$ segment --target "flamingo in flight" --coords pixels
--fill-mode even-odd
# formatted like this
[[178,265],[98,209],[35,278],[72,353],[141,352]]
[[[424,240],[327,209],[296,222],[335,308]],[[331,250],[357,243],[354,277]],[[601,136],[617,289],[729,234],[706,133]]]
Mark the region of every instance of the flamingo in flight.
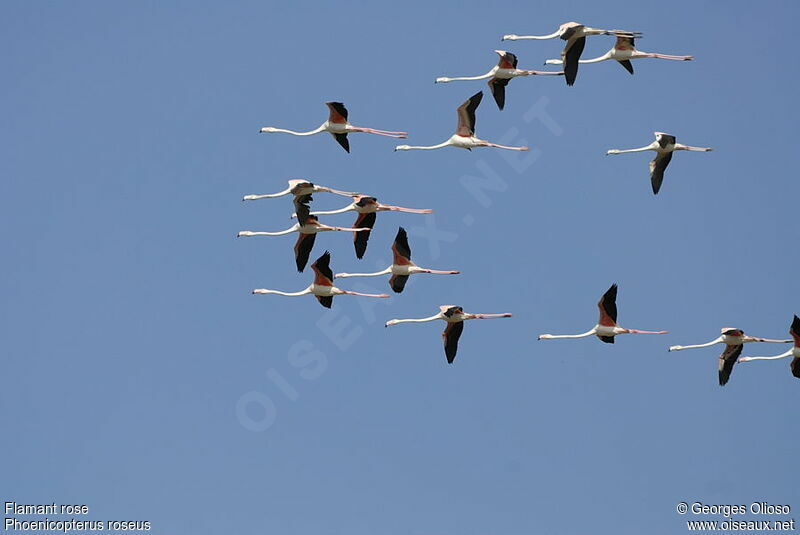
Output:
[[518,59],[513,53],[501,50],[494,50],[500,57],[498,64],[492,68],[489,72],[483,75],[470,77],[442,77],[436,78],[435,83],[447,83],[452,81],[471,80],[480,80],[490,78],[488,84],[497,105],[500,110],[504,109],[505,99],[505,88],[511,79],[522,76],[539,75],[564,75],[563,71],[556,72],[528,70],[517,69]]
[[299,132],[271,127],[264,127],[260,129],[259,133],[271,133],[280,132],[300,136],[306,136],[326,132],[330,133],[346,152],[351,152],[347,135],[351,133],[364,132],[384,136],[398,138],[406,138],[408,133],[402,132],[386,131],[363,127],[352,126],[348,121],[348,112],[343,103],[339,102],[325,102],[329,109],[329,118],[319,127],[313,130],[305,132]]
[[[693,56],[687,56],[669,55],[643,52],[635,49],[635,37],[624,35],[618,35],[615,46],[605,54],[596,58],[585,60],[579,60],[579,64],[595,63],[607,60],[615,60],[627,70],[632,76],[634,73],[634,69],[630,60],[634,59],[653,58],[682,61],[686,61],[693,60]],[[563,61],[559,59],[547,59],[544,64],[552,64],[556,65],[563,64]]]
[[616,300],[618,287],[617,284],[612,284],[610,288],[605,292],[598,303],[598,306],[600,314],[598,324],[585,333],[572,335],[559,335],[545,334],[539,335],[538,339],[580,338],[595,335],[603,342],[613,344],[615,341],[614,336],[622,334],[665,334],[669,331],[648,331],[623,328],[617,324],[617,311]]
[[483,92],[481,91],[472,96],[457,108],[458,120],[458,125],[455,134],[444,142],[437,145],[429,146],[419,146],[399,145],[395,147],[395,151],[402,150],[412,150],[417,149],[426,150],[437,149],[449,146],[453,146],[470,150],[475,147],[493,147],[511,150],[524,151],[530,150],[526,147],[513,147],[496,144],[475,137],[475,112],[479,105],[483,96]]
[[442,334],[444,345],[445,355],[449,364],[452,364],[456,356],[459,340],[463,331],[463,322],[467,320],[476,319],[486,319],[511,317],[512,313],[490,314],[473,314],[463,312],[463,308],[459,306],[449,305],[439,306],[440,312],[433,316],[419,319],[393,319],[386,322],[386,327],[400,323],[412,322],[415,323],[443,320],[448,324]]
[[402,293],[410,275],[419,273],[442,274],[459,274],[459,271],[446,271],[423,268],[416,266],[411,260],[411,250],[408,243],[407,234],[403,227],[399,227],[399,229],[391,249],[393,254],[393,263],[384,270],[373,273],[337,273],[334,278],[363,277],[379,276],[388,274],[392,275],[389,281],[389,285],[395,293]]
[[718,371],[719,385],[724,386],[728,381],[732,372],[733,368],[742,352],[743,344],[753,342],[789,343],[793,340],[782,340],[770,339],[746,336],[742,330],[734,327],[725,327],[721,329],[721,335],[712,341],[702,344],[684,346],[678,345],[669,347],[668,351],[677,351],[686,349],[707,347],[716,344],[725,344],[725,348],[719,359]]
[[369,228],[349,228],[330,226],[321,224],[315,216],[311,215],[309,203],[312,199],[311,194],[295,197],[294,201],[298,222],[288,229],[279,232],[251,231],[240,231],[236,237],[267,236],[279,236],[298,231],[299,235],[294,247],[296,264],[298,272],[302,272],[307,264],[317,233],[327,231],[341,231],[362,232],[369,231]]
[[332,281],[333,277],[333,273],[330,267],[330,253],[327,251],[312,264],[315,275],[314,280],[310,286],[303,290],[298,292],[284,292],[276,290],[264,289],[254,289],[251,294],[273,294],[293,297],[309,294],[313,294],[322,305],[324,307],[331,308],[333,301],[333,297],[339,295],[352,295],[379,298],[386,298],[391,297],[387,294],[372,294],[343,290],[334,286]]
[[762,357],[742,357],[738,358],[738,362],[747,362],[755,360],[773,360],[780,359],[792,356],[793,358],[790,364],[790,369],[793,376],[800,379],[800,319],[796,314],[789,330],[789,334],[792,336],[794,343],[793,347],[788,351],[782,354],[776,356]]
[[633,38],[642,36],[641,32],[631,32],[620,30],[608,30],[592,28],[576,22],[568,22],[561,25],[557,31],[551,34],[542,36],[521,36],[514,34],[504,35],[501,40],[542,40],[560,38],[566,42],[565,46],[561,53],[561,60],[564,66],[565,79],[568,86],[572,86],[577,76],[579,61],[585,46],[586,37],[594,35],[613,35]]
[[676,143],[676,136],[660,132],[653,132],[657,139],[649,145],[639,148],[623,150],[615,149],[608,150],[606,154],[610,155],[634,152],[641,152],[651,150],[657,153],[655,157],[649,165],[652,189],[654,194],[658,194],[662,184],[665,171],[672,158],[672,153],[679,150],[708,152],[713,150],[713,148],[707,147],[697,147],[686,145]]
[[[328,211],[321,211],[311,212],[311,215],[329,215],[343,213],[349,211],[356,211],[358,215],[353,227],[373,229],[376,221],[376,214],[380,211],[398,211],[403,212],[425,214],[434,212],[430,209],[415,209],[389,205],[385,205],[378,202],[377,198],[358,194],[353,196],[353,202],[344,208]],[[370,235],[370,231],[354,232],[354,245],[357,258],[362,259],[365,253]]]
[[354,192],[346,192],[318,185],[306,180],[300,179],[293,179],[288,181],[289,187],[281,192],[270,194],[251,194],[243,196],[243,201],[252,200],[256,200],[266,198],[275,198],[291,194],[295,196],[309,195],[313,193],[322,192],[327,192],[339,195],[348,196],[353,196],[358,194]]

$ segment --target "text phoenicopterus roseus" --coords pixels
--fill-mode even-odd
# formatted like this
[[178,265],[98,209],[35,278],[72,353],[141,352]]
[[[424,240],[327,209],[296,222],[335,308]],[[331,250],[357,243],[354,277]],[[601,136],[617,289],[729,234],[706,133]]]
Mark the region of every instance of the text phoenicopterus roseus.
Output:
[[552,34],[541,36],[522,36],[511,34],[503,36],[501,40],[539,40],[550,39],[558,37],[567,42],[561,53],[561,60],[564,66],[565,78],[567,85],[572,86],[576,79],[580,57],[584,49],[587,36],[598,35],[611,35],[631,37],[641,37],[641,32],[631,32],[620,30],[609,30],[590,28],[576,22],[568,22],[561,25],[557,31]]
[[299,221],[287,230],[275,232],[257,231],[240,231],[236,237],[269,236],[279,236],[298,231],[299,235],[294,247],[296,265],[299,272],[303,271],[308,261],[310,253],[313,247],[317,233],[328,231],[340,231],[363,232],[369,231],[369,228],[349,228],[330,226],[319,223],[317,217],[310,214],[310,207],[308,203],[312,200],[311,194],[294,197],[295,211]]
[[442,334],[444,345],[445,353],[448,363],[452,364],[456,356],[459,339],[463,331],[463,322],[467,320],[476,319],[486,319],[511,317],[512,313],[490,314],[480,314],[464,313],[461,306],[447,305],[439,306],[441,312],[431,317],[416,319],[393,319],[386,322],[385,327],[407,322],[418,323],[439,320],[443,320],[447,322],[447,326]]
[[618,288],[616,284],[612,285],[601,298],[597,305],[600,313],[598,323],[590,330],[584,333],[572,335],[561,335],[543,334],[538,337],[539,340],[547,339],[576,338],[588,337],[594,335],[604,342],[613,344],[615,335],[632,333],[633,334],[665,334],[669,331],[647,331],[623,328],[617,324],[617,311],[616,300]]
[[515,54],[501,50],[494,50],[500,57],[498,64],[487,73],[479,76],[465,77],[442,77],[436,78],[435,83],[446,83],[454,81],[471,80],[480,80],[490,78],[488,84],[497,105],[500,110],[504,109],[505,97],[505,88],[512,78],[523,76],[538,75],[563,75],[564,71],[553,72],[547,71],[525,70],[517,68],[518,60]]
[[[635,38],[630,36],[618,35],[615,46],[605,54],[596,58],[585,60],[579,60],[579,64],[595,63],[608,60],[615,60],[620,64],[632,75],[634,74],[634,69],[630,60],[648,58],[653,58],[682,61],[688,61],[693,59],[693,56],[683,56],[662,54],[643,52],[635,49]],[[547,59],[544,64],[560,65],[564,62],[559,59]]]
[[433,146],[421,146],[399,145],[395,147],[395,151],[402,150],[426,150],[437,149],[449,146],[464,148],[470,150],[476,147],[493,147],[511,150],[525,151],[529,150],[528,147],[513,147],[496,144],[475,137],[475,112],[480,103],[483,96],[482,90],[471,97],[457,108],[458,118],[458,122],[456,133],[444,142]]
[[[390,205],[385,205],[378,202],[377,198],[365,195],[354,195],[352,203],[344,208],[328,211],[312,211],[310,215],[329,215],[343,213],[349,211],[356,211],[358,215],[353,227],[360,228],[366,228],[373,229],[376,221],[376,213],[382,211],[394,211],[423,214],[433,213],[432,209],[416,209]],[[370,235],[370,231],[354,233],[354,245],[357,258],[362,259],[365,253]]]
[[281,192],[270,194],[251,194],[243,196],[243,201],[251,200],[255,200],[267,198],[275,198],[287,195],[301,196],[319,192],[327,192],[339,195],[348,196],[354,196],[359,194],[355,192],[347,192],[334,189],[323,186],[317,185],[309,181],[301,179],[292,179],[288,181],[289,187]]
[[334,296],[341,295],[352,295],[379,298],[386,298],[391,297],[387,294],[371,294],[342,290],[334,286],[332,281],[333,277],[333,273],[330,267],[330,253],[327,251],[312,264],[315,275],[314,281],[310,286],[303,290],[298,292],[284,292],[276,290],[264,289],[253,289],[252,294],[273,294],[293,297],[309,294],[313,294],[324,307],[331,308]]
[[793,347],[788,351],[780,355],[763,357],[742,357],[738,358],[738,362],[747,362],[757,360],[773,360],[780,359],[792,356],[793,358],[790,364],[790,370],[793,376],[800,379],[800,319],[796,314],[790,327],[789,332],[793,339],[794,343]]
[[654,194],[658,194],[662,184],[665,171],[672,158],[672,153],[679,150],[708,152],[713,150],[713,148],[707,147],[699,147],[684,145],[676,143],[676,137],[672,135],[661,132],[653,132],[657,139],[649,145],[639,148],[623,150],[615,149],[608,150],[606,154],[610,155],[635,152],[641,152],[651,150],[657,153],[655,157],[649,165],[652,189]]
[[260,133],[286,133],[298,136],[307,136],[325,132],[330,133],[346,152],[350,152],[349,142],[347,136],[350,133],[355,133],[362,132],[397,138],[406,138],[408,133],[402,132],[386,131],[363,127],[352,126],[348,121],[348,112],[343,103],[339,102],[325,102],[329,109],[329,118],[319,128],[305,132],[299,132],[273,127],[264,127],[259,130]]
[[337,273],[334,278],[361,277],[379,276],[388,274],[392,275],[389,280],[389,285],[395,293],[401,293],[405,286],[410,275],[422,273],[437,274],[459,274],[459,271],[444,271],[418,267],[411,260],[411,250],[407,238],[407,234],[404,228],[400,226],[392,247],[393,259],[393,263],[384,270],[373,273]]
[[742,352],[743,344],[754,342],[788,343],[792,340],[784,340],[770,339],[746,336],[742,330],[734,327],[726,327],[721,329],[721,335],[717,338],[709,342],[702,344],[682,346],[678,345],[669,347],[668,351],[677,351],[687,349],[708,347],[715,344],[725,344],[725,349],[719,358],[718,369],[719,386],[724,386],[728,381],[732,372],[733,368]]

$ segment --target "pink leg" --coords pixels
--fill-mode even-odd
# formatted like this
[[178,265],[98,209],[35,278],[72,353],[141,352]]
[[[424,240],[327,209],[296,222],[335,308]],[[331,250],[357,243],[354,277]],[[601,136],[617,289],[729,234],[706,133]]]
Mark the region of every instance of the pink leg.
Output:
[[460,274],[460,272],[458,271],[448,271],[438,270],[428,269],[424,269],[423,273],[436,274]]
[[433,210],[429,209],[414,209],[388,205],[380,205],[380,207],[386,210],[393,211],[398,211],[410,213],[433,213]]
[[631,329],[627,329],[628,334],[629,333],[636,334],[666,334],[670,332],[668,331],[648,331]]
[[527,70],[528,71],[523,71],[525,72],[529,75],[563,75],[564,71],[553,72],[549,71],[545,71]]
[[504,146],[502,145],[486,142],[485,146],[505,149],[509,150],[524,151],[528,151],[529,149],[527,146],[519,147]]
[[381,131],[373,129],[360,127],[353,127],[353,131],[369,133],[383,136],[397,138],[407,138],[407,133],[403,132],[389,132]]
[[501,318],[510,317],[513,315],[510,313],[502,313],[500,314],[473,314],[472,316],[476,319],[486,319]]
[[344,294],[368,297],[381,298],[388,298],[391,297],[387,294],[373,294],[363,293],[351,291],[346,291],[342,290]]
[[661,59],[674,60],[685,61],[692,60],[694,56],[679,56],[671,55],[657,54],[653,53],[648,55],[649,57]]
[[334,230],[341,231],[355,232],[368,231],[372,230],[373,229],[367,228],[349,228],[337,227],[333,227]]

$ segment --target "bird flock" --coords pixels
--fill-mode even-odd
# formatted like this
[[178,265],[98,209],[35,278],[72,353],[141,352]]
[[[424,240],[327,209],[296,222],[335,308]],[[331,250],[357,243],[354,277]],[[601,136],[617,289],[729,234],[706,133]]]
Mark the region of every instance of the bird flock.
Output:
[[[352,232],[356,259],[364,257],[378,212],[390,211],[420,214],[433,213],[430,209],[408,208],[380,203],[376,197],[318,185],[303,179],[289,180],[287,189],[273,194],[250,194],[243,197],[244,202],[293,195],[295,224],[283,231],[239,231],[238,237],[298,235],[293,249],[298,272],[304,272],[319,232],[330,231]],[[517,55],[503,50],[495,50],[499,57],[499,62],[484,75],[436,78],[435,83],[486,80],[499,111],[505,109],[506,87],[513,78],[533,76],[563,76],[568,87],[576,82],[580,65],[615,60],[633,76],[634,70],[631,60],[650,58],[680,61],[694,60],[692,56],[671,55],[638,51],[634,40],[642,36],[641,32],[592,28],[576,22],[566,22],[549,35],[503,35],[502,41],[562,39],[565,43],[559,59],[547,59],[545,65],[562,65],[562,71],[542,71],[519,69]],[[382,271],[371,273],[334,273],[331,267],[331,253],[326,250],[311,266],[315,277],[309,286],[297,292],[262,289],[251,290],[253,294],[272,294],[292,297],[313,294],[323,307],[331,308],[334,296],[349,295],[374,298],[388,298],[389,294],[368,294],[334,287],[334,279],[390,275],[389,286],[397,295],[404,291],[409,276],[417,274],[457,275],[460,271],[423,268],[413,263],[407,232],[401,225],[391,246],[393,263]],[[719,358],[718,377],[720,386],[727,384],[735,363],[791,358],[790,369],[793,376],[800,379],[800,319],[794,315],[789,331],[792,339],[771,339],[747,336],[741,328],[722,327],[720,336],[704,344],[670,346],[669,351],[708,347],[722,343],[725,347]],[[476,137],[476,113],[484,94],[480,90],[458,106],[456,132],[442,143],[428,146],[396,145],[394,151],[431,150],[452,146],[469,150],[480,146],[527,152],[528,147],[505,146]],[[382,130],[351,125],[346,106],[340,102],[327,102],[329,118],[317,128],[309,131],[296,131],[268,126],[260,129],[259,133],[283,133],[299,136],[308,136],[328,132],[346,152],[350,152],[349,133],[366,133],[393,138],[407,138],[408,132]],[[462,306],[440,305],[438,313],[424,318],[392,319],[384,323],[386,327],[404,323],[419,323],[443,320],[447,324],[442,334],[445,355],[448,363],[454,363],[465,320],[508,318],[512,313],[481,314],[464,312]],[[595,336],[605,343],[614,344],[616,336],[624,334],[665,334],[669,331],[649,331],[624,328],[617,323],[617,285],[613,283],[598,301],[599,317],[597,324],[585,333],[564,335],[540,334],[538,340],[591,337]],[[653,151],[657,154],[648,166],[653,194],[658,194],[662,186],[665,171],[675,151],[712,151],[711,147],[697,147],[678,143],[674,135],[655,131],[655,141],[643,147],[623,150],[612,149],[606,155]],[[793,343],[792,348],[780,355],[760,357],[741,357],[744,345],[751,342]],[[587,36],[609,36],[616,37],[615,45],[606,53],[593,59],[581,60]],[[343,208],[327,211],[312,211],[313,194],[328,193],[352,198],[352,202]],[[352,227],[329,226],[321,223],[317,217],[344,213],[352,210],[358,214]]]

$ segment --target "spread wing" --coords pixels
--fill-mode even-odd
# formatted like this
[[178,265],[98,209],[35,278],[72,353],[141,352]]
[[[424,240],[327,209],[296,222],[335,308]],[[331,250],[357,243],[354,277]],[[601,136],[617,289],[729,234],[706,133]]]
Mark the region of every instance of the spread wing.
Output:
[[497,104],[499,109],[502,110],[504,109],[505,97],[505,87],[509,84],[510,79],[491,78],[488,83],[495,101]]
[[599,324],[606,326],[615,326],[617,321],[617,311],[616,300],[618,288],[616,282],[607,290],[598,303],[600,314]]
[[498,64],[498,67],[504,69],[516,69],[518,64],[518,60],[515,54],[508,52],[504,52],[500,57]]
[[618,63],[621,65],[632,75],[634,74],[634,69],[632,64],[630,60],[618,60]]
[[586,39],[585,37],[581,37],[571,42],[568,42],[562,54],[566,82],[568,86],[572,86],[574,83],[577,75],[580,57],[584,49]]
[[303,272],[306,266],[316,238],[316,233],[309,234],[299,233],[297,241],[294,247],[295,258],[296,260],[296,265],[298,272]]
[[302,226],[306,224],[309,218],[310,212],[310,203],[313,199],[311,194],[296,196],[293,201],[296,215],[299,223]]
[[[360,259],[364,257],[371,231],[361,231],[359,232],[354,232],[354,245],[357,258]],[[354,225],[354,228],[373,228],[376,220],[376,215],[375,211],[370,213],[360,213]]]
[[330,255],[329,251],[325,251],[312,265],[312,268],[315,273],[314,285],[333,286],[333,282],[334,275],[330,267]]
[[598,336],[598,338],[602,341],[606,343],[613,344],[615,343],[615,336]]
[[350,153],[349,141],[346,133],[335,133],[333,135],[335,139],[344,149],[348,153]]
[[465,137],[470,137],[474,135],[475,131],[475,125],[476,121],[475,112],[481,101],[484,93],[481,91],[472,96],[457,108],[458,120],[458,124],[456,134]]
[[343,103],[339,102],[325,102],[329,109],[329,122],[343,124],[347,122],[348,118],[348,112]]
[[399,265],[407,264],[411,259],[411,250],[408,243],[407,234],[403,227],[399,227],[395,240],[392,247],[393,255],[394,256],[393,263]]
[[409,278],[409,275],[392,275],[389,281],[389,284],[392,290],[396,293],[402,293],[407,282]]
[[658,194],[663,183],[664,173],[672,158],[672,152],[666,153],[658,153],[654,159],[649,164],[653,194]]
[[315,296],[322,306],[326,308],[332,308],[333,296]]
[[734,366],[742,352],[743,348],[743,344],[737,345],[727,345],[725,349],[719,358],[719,365],[718,369],[719,381],[720,386],[724,386],[728,382]]
[[446,357],[449,364],[452,364],[456,356],[459,340],[463,331],[464,321],[458,321],[460,322],[448,323],[443,333],[442,333]]
[[790,368],[793,376],[800,379],[800,357],[794,357],[791,362],[790,364]]
[[793,321],[789,331],[789,333],[792,337],[794,341],[794,347],[800,347],[800,319],[796,314],[793,318]]

